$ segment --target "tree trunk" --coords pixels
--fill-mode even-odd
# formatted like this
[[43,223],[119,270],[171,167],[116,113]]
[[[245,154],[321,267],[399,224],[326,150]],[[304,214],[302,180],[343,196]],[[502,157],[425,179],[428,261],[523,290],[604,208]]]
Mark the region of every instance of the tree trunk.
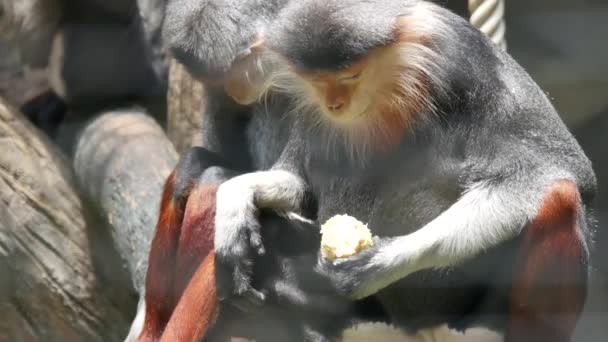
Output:
[[203,98],[205,90],[201,82],[193,78],[184,67],[172,58],[170,65],[169,81],[167,123],[169,139],[174,143],[178,152],[181,153],[190,147],[200,144],[201,132]]
[[[92,254],[93,237],[92,229],[95,225],[83,213],[83,206],[71,182],[74,178],[67,161],[57,149],[24,118],[0,98],[0,318],[0,341],[101,341],[120,340],[124,335],[130,318],[126,313],[130,309],[120,295],[112,297],[108,296],[108,285],[98,274]],[[119,268],[114,274],[120,274]]]

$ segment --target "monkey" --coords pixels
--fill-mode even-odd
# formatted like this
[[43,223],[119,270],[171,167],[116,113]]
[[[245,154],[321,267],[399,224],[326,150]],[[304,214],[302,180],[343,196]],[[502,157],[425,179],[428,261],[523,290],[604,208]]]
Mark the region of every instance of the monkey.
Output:
[[[140,305],[126,341],[132,341],[138,336],[142,341],[159,339],[175,307],[175,299],[181,294],[173,288],[173,277],[164,277],[164,274],[183,273],[179,276],[187,283],[192,272],[191,267],[176,265],[174,255],[184,213],[186,203],[190,193],[196,184],[220,183],[236,172],[242,173],[253,170],[253,164],[248,153],[242,153],[249,150],[245,133],[251,113],[251,107],[241,106],[224,92],[222,80],[239,55],[247,50],[262,24],[270,22],[285,1],[217,1],[167,0],[163,9],[165,13],[162,25],[162,36],[164,44],[176,60],[186,67],[189,73],[205,85],[200,148],[193,148],[183,156],[174,171],[174,179],[168,178],[164,190],[172,195],[163,198],[159,217],[173,217],[176,221],[172,222],[159,220],[151,247],[147,274],[144,305]],[[203,249],[193,252],[199,259],[191,264],[195,266],[210,253]],[[200,237],[211,234],[213,226],[208,221]],[[214,293],[213,287],[199,292]],[[171,253],[172,258],[166,259],[164,253]],[[174,321],[184,320],[178,316]],[[182,272],[182,267],[190,270]],[[215,39],[224,36],[228,39]]]
[[372,248],[335,264],[319,257],[318,271],[327,275],[340,295],[354,300],[376,295],[391,317],[391,322],[404,329],[415,330],[446,322],[460,330],[480,323],[502,332],[506,341],[569,341],[585,301],[589,262],[588,246],[592,229],[588,207],[594,196],[596,179],[588,159],[536,82],[506,53],[499,50],[478,31],[452,12],[426,1],[309,0],[288,5],[277,22],[263,34],[268,53],[260,54],[271,66],[268,77],[271,90],[287,97],[292,109],[284,116],[252,119],[252,127],[272,126],[289,136],[275,159],[253,153],[261,171],[236,176],[218,186],[214,244],[216,273],[219,297],[249,297],[254,304],[265,298],[252,284],[252,260],[265,252],[261,226],[256,217],[258,210],[272,209],[281,212],[300,212],[307,191],[318,201],[318,220],[322,221],[338,213],[348,213],[367,223],[377,237]]

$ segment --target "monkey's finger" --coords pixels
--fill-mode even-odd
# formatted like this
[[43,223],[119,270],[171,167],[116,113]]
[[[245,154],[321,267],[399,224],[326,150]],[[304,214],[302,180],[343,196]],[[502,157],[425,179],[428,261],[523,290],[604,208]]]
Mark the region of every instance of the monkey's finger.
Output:
[[232,271],[231,272],[226,264],[220,263],[218,259],[216,259],[216,286],[217,296],[220,301],[226,300],[233,296],[235,291],[235,285],[234,281],[235,277]]
[[216,285],[219,300],[225,300],[241,292],[245,291],[250,282],[249,274],[252,267],[252,263],[248,261],[246,250],[247,250],[245,243],[235,243],[232,251],[234,254],[227,256],[218,251],[216,254],[216,258],[215,262],[216,266],[215,270],[216,276]]
[[258,220],[254,219],[249,221],[246,231],[248,235],[249,241],[248,247],[254,250],[255,253],[260,256],[265,254],[265,249],[263,245],[263,240],[260,232],[261,230],[261,226]]
[[248,291],[242,296],[245,298],[251,303],[256,306],[260,306],[264,303],[266,299],[266,295],[264,293],[253,288],[249,288]]
[[321,274],[327,274],[325,275],[332,273],[330,269],[331,269],[331,263],[333,263],[323,256],[323,253],[319,252],[317,258],[317,262],[314,268],[316,272],[320,273]]
[[265,254],[265,249],[263,244],[262,237],[258,230],[252,229],[250,232],[249,236],[249,240],[251,248],[253,248],[257,255],[261,255],[260,256]]
[[260,306],[263,305],[266,299],[266,295],[262,292],[256,290],[250,287],[246,292],[234,298],[231,302],[231,304],[241,311],[246,312],[254,312],[259,309]]
[[230,302],[231,305],[241,312],[248,313],[250,313],[254,311],[254,309],[250,304],[249,302],[239,297],[240,298],[235,298],[231,301]]
[[222,276],[220,272],[216,272],[216,286],[217,296],[220,301],[223,301],[229,298],[233,293],[232,281],[228,279],[231,276]]

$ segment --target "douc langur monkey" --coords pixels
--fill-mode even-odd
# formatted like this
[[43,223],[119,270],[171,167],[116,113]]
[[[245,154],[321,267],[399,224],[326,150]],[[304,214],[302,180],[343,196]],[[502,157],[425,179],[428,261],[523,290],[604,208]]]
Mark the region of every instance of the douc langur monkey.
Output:
[[[220,183],[235,174],[253,170],[246,143],[245,128],[249,120],[251,108],[240,106],[223,92],[221,80],[237,56],[242,53],[253,40],[257,30],[257,25],[274,16],[282,1],[215,1],[167,0],[165,8],[165,17],[163,25],[163,39],[174,57],[187,68],[190,73],[205,84],[205,96],[200,148],[193,148],[184,155],[165,184],[158,222],[149,255],[145,294],[145,305],[141,305],[126,340],[155,341],[160,338],[182,292],[176,288],[175,281],[186,285],[199,263],[202,268],[195,273],[214,274],[213,263],[202,259],[213,257],[210,245],[181,246],[181,250],[193,256],[187,264],[177,265],[178,242],[186,221],[190,220],[186,214],[186,206],[192,192],[202,191],[207,193],[212,190],[200,190],[200,186],[209,186]],[[208,302],[200,305],[213,307],[206,310],[206,317],[213,318],[217,313],[217,301],[213,295],[215,283],[211,281],[213,288],[204,288],[200,285],[190,292],[208,293]],[[204,215],[207,221],[198,223],[197,240],[213,239],[213,220]],[[191,213],[198,215],[204,211],[214,212],[215,206],[214,190],[213,195],[208,194],[206,201],[199,200],[199,210]],[[201,331],[179,327],[181,331],[194,337],[204,336],[207,327]],[[188,319],[191,315],[180,316],[177,312],[169,328]],[[193,327],[204,319],[189,324]],[[214,320],[209,318],[208,326]],[[170,330],[166,335],[174,335]],[[215,39],[223,36],[227,39]]]
[[[444,323],[459,329],[480,325],[502,332],[506,341],[569,341],[586,298],[590,223],[587,208],[595,192],[595,177],[588,159],[560,119],[553,106],[527,73],[511,58],[460,17],[426,1],[309,0],[287,6],[274,26],[264,34],[266,52],[258,53],[253,64],[265,66],[251,71],[265,74],[271,92],[284,94],[293,107],[283,119],[288,125],[276,123],[274,136],[289,136],[275,163],[265,164],[267,170],[236,176],[218,188],[214,240],[216,273],[219,296],[250,297],[254,303],[264,298],[252,282],[254,257],[265,252],[256,213],[262,208],[285,212],[299,212],[308,191],[317,201],[319,223],[336,214],[347,213],[367,223],[377,237],[373,248],[335,263],[319,258],[318,270],[332,280],[334,288],[343,296],[356,300],[375,294],[398,327],[415,330]],[[240,102],[255,97],[255,89],[238,88],[238,82],[226,87]]]

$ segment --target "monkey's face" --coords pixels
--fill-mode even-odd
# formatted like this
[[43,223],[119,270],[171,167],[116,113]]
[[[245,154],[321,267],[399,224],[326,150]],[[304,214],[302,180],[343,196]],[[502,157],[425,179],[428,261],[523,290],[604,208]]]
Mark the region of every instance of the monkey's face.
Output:
[[425,77],[422,71],[427,67],[421,60],[419,50],[406,43],[397,43],[371,50],[362,58],[344,69],[309,72],[314,66],[296,67],[297,63],[277,53],[269,54],[270,64],[269,83],[272,89],[289,95],[293,99],[291,113],[310,116],[313,120],[312,126],[330,128],[324,132],[340,137],[357,152],[353,154],[361,155],[373,149],[384,149],[397,144],[418,112],[423,111],[428,97],[425,86]]
[[378,121],[382,116],[393,115],[395,111],[401,111],[395,106],[407,102],[403,97],[400,87],[404,71],[401,55],[398,48],[380,48],[369,52],[367,56],[346,68],[342,70],[305,73],[297,72],[300,79],[306,83],[311,101],[316,104],[321,115],[333,122],[341,125],[356,126],[362,124],[368,124],[372,121]]
[[317,106],[321,114],[331,121],[343,124],[348,124],[363,115],[369,102],[365,94],[359,94],[359,89],[365,76],[365,62],[360,62],[342,70],[331,72],[322,72],[298,73],[309,89],[309,95],[311,99]]

